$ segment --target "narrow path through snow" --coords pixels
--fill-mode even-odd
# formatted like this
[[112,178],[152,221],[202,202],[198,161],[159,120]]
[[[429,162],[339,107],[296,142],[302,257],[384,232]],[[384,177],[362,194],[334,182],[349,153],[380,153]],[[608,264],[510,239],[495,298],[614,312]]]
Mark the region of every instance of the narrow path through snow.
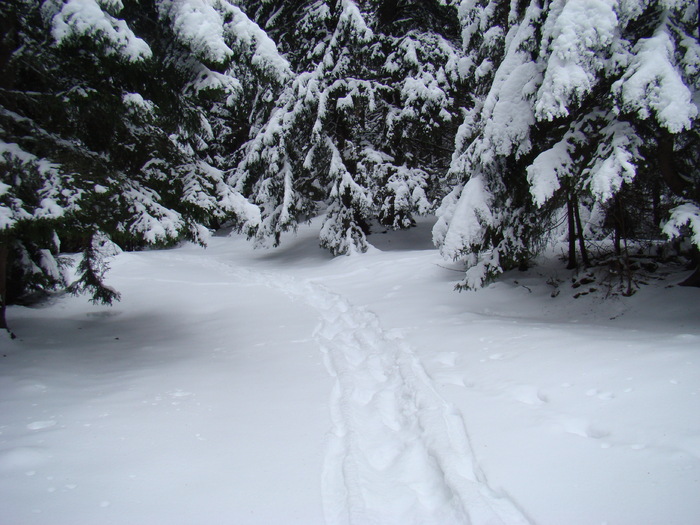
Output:
[[475,461],[461,415],[439,395],[418,359],[398,333],[386,333],[375,314],[353,305],[343,297],[314,282],[297,280],[287,276],[229,267],[243,279],[270,286],[306,303],[318,311],[321,319],[315,337],[324,353],[327,369],[336,380],[331,399],[330,408],[334,426],[328,448],[323,477],[324,513],[328,524],[389,525],[427,524],[516,525],[530,523],[510,498],[491,489]]

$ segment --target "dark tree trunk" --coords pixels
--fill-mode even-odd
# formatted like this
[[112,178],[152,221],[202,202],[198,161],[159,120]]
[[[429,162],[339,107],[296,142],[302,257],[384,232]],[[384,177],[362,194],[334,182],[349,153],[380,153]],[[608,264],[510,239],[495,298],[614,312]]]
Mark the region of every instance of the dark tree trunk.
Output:
[[666,130],[661,130],[659,138],[658,149],[658,156],[659,168],[663,179],[674,194],[682,197],[684,193],[689,187],[688,182],[681,177],[674,163],[674,155],[673,138],[670,132]]
[[8,263],[8,246],[4,243],[0,242],[0,328],[9,331],[6,319],[6,308],[7,286],[7,277],[6,279]]
[[572,195],[572,204],[576,226],[580,252],[582,261],[585,268],[588,268],[590,265],[590,260],[587,253],[582,225],[580,215],[578,201],[576,195]]
[[622,249],[621,242],[622,238],[627,239],[627,234],[624,222],[624,215],[620,198],[619,193],[615,195],[612,206],[612,212],[613,214],[612,219],[614,230],[614,248],[616,256],[620,257],[622,254]]
[[661,188],[658,180],[654,179],[652,186],[652,206],[653,218],[655,226],[660,227],[662,222],[661,201]]
[[568,260],[567,269],[574,269],[577,267],[576,250],[576,239],[577,239],[573,205],[572,200],[572,196],[570,193],[567,197],[567,212],[568,234]]
[[615,224],[614,233],[614,247],[615,255],[619,257],[619,255],[620,257],[622,252],[621,245],[621,239],[620,230],[617,224]]

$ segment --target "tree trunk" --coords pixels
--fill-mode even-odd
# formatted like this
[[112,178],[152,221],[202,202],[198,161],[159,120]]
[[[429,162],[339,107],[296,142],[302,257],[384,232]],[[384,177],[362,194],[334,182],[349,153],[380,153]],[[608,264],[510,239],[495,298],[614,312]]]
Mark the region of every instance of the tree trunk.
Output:
[[576,226],[577,231],[577,235],[579,243],[579,247],[581,254],[582,261],[585,268],[590,267],[590,260],[587,253],[581,220],[580,215],[577,196],[573,194],[572,199],[572,204]]
[[627,289],[623,295],[630,297],[633,293],[633,272],[630,261],[629,257],[629,253],[627,239],[625,236],[624,243],[624,260],[622,266],[622,276],[626,279]]
[[658,144],[658,159],[660,172],[664,180],[673,193],[678,196],[683,196],[684,192],[689,188],[688,182],[681,177],[674,163],[674,155],[673,138],[670,132],[661,129]]
[[622,253],[621,246],[621,234],[619,224],[615,221],[614,230],[614,247],[615,255],[619,257]]
[[620,202],[619,193],[614,196],[612,207],[614,232],[614,245],[615,255],[619,257],[622,255],[621,238],[627,238],[627,234],[625,230],[622,206]]
[[6,319],[6,305],[7,283],[6,277],[7,273],[8,249],[7,244],[0,242],[0,328],[9,331]]
[[568,260],[567,269],[574,269],[577,267],[576,252],[576,238],[577,240],[573,206],[572,199],[572,194],[567,194],[567,212],[568,234]]
[[652,186],[652,207],[654,224],[658,227],[660,227],[662,223],[661,200],[661,188],[658,180],[654,179]]

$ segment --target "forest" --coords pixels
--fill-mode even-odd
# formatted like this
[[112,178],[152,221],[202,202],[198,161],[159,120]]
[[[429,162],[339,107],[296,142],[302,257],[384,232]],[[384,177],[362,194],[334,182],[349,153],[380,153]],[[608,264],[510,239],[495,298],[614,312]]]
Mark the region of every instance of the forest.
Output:
[[0,523],[30,525],[116,524],[357,525],[695,525],[700,523],[700,250],[700,2],[693,0],[0,0]]
[[[125,250],[172,246],[185,240],[205,244],[213,231],[230,226],[261,246],[278,246],[283,233],[323,216],[318,243],[334,255],[365,252],[371,231],[410,229],[421,215],[436,214],[432,240],[446,259],[464,263],[459,289],[478,289],[509,269],[526,267],[554,236],[566,240],[568,268],[605,264],[621,276],[623,293],[634,293],[633,271],[660,258],[682,255],[696,265],[700,236],[700,127],[700,54],[698,2],[687,0],[109,0],[14,0],[0,3],[0,324],[5,329],[5,305],[28,302],[56,289],[89,294],[96,302],[112,303],[120,292],[105,284],[106,254],[113,243]],[[76,271],[69,273],[67,253],[82,255]],[[700,283],[697,270],[686,284]]]

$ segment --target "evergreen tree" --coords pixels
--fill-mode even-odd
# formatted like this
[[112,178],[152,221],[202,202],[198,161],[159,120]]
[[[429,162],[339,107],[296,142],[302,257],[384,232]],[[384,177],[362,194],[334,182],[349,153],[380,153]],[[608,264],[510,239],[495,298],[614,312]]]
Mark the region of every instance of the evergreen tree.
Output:
[[[114,16],[119,7],[115,2],[105,10],[94,2],[60,4],[51,2],[41,3],[22,1],[2,4],[2,50],[0,98],[2,105],[0,116],[0,170],[2,194],[0,203],[2,268],[7,273],[0,275],[3,318],[5,305],[18,296],[65,285],[64,263],[58,257],[62,238],[69,241],[69,246],[91,236],[91,228],[84,228],[78,218],[92,214],[89,197],[107,194],[107,184],[101,184],[104,173],[109,171],[105,145],[112,140],[112,133],[120,119],[126,119],[121,100],[110,87],[109,74],[136,66],[151,57],[151,50],[123,21]],[[95,71],[97,53],[103,58],[98,75],[91,84],[86,77]],[[66,52],[71,43],[85,45],[79,53]]]
[[455,259],[464,259],[469,268],[461,287],[476,288],[499,273],[503,267],[508,268],[522,264],[530,255],[543,224],[535,220],[526,182],[522,174],[524,157],[530,153],[532,146],[531,129],[535,121],[532,103],[542,74],[535,60],[539,37],[534,28],[541,23],[542,11],[536,1],[524,6],[515,3],[467,1],[460,6],[460,15],[463,25],[464,50],[471,83],[468,89],[473,94],[469,109],[457,136],[457,148],[447,177],[453,187],[440,206],[433,236],[444,257]]
[[[465,1],[461,6],[465,52],[471,60],[475,97],[458,136],[457,149],[450,171],[454,188],[442,204],[433,236],[445,257],[466,259],[469,269],[461,287],[476,288],[503,271],[525,263],[547,239],[548,226],[563,214],[568,217],[571,259],[576,256],[574,242],[578,239],[583,262],[587,261],[581,211],[602,210],[600,226],[613,229],[616,239],[630,235],[639,200],[652,202],[655,192],[673,190],[663,164],[683,144],[693,142],[698,80],[698,40],[693,37],[698,5],[694,2],[576,2],[535,0],[525,3]],[[694,223],[692,204],[686,202],[673,212],[665,231],[675,233],[679,224]],[[697,187],[698,173],[687,161],[683,177],[690,186]],[[672,176],[681,177],[678,166],[666,169]]]
[[[320,236],[321,244],[336,255],[367,250],[366,237],[374,220],[395,229],[413,226],[413,215],[430,210],[435,178],[446,167],[458,104],[455,94],[460,81],[458,52],[445,36],[429,28],[400,32],[407,19],[397,21],[387,15],[390,2],[356,2],[344,0],[331,2],[271,2],[251,9],[258,22],[280,41],[297,73],[265,127],[246,145],[246,155],[239,166],[237,188],[262,208],[262,226],[256,234],[259,241],[271,238],[276,245],[282,231],[296,228],[297,223],[323,210],[325,218]],[[456,10],[435,2],[422,2],[423,8],[439,11],[446,21],[441,27],[448,37],[456,33]]]
[[23,0],[1,5],[0,18],[3,30],[0,58],[0,267],[9,273],[11,286],[0,285],[1,306],[28,294],[67,286],[64,262],[57,255],[60,249],[82,251],[84,260],[78,269],[78,279],[69,290],[90,292],[95,299],[111,302],[118,294],[103,284],[105,235],[126,248],[170,244],[184,238],[204,243],[209,227],[233,218],[242,229],[255,228],[260,213],[228,184],[226,171],[230,153],[260,117],[244,114],[252,109],[251,94],[270,97],[274,86],[267,79],[288,67],[266,35],[238,8],[227,1],[173,0],[140,1],[46,0],[40,4]]

